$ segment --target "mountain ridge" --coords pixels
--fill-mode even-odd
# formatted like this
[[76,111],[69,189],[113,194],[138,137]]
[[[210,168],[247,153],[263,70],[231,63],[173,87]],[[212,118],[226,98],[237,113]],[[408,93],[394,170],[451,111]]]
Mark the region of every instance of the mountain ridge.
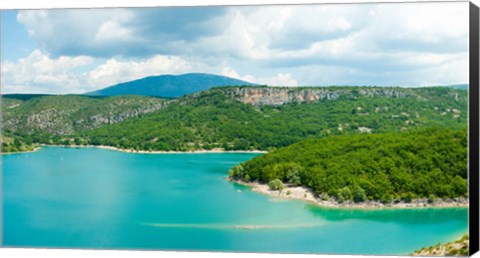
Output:
[[167,74],[155,76],[150,76],[139,79],[116,84],[96,91],[86,93],[85,95],[92,96],[107,96],[130,95],[134,95],[169,98],[176,98],[185,95],[201,91],[207,90],[213,87],[224,86],[258,86],[258,84],[253,83],[225,76],[205,73],[187,73],[178,75]]

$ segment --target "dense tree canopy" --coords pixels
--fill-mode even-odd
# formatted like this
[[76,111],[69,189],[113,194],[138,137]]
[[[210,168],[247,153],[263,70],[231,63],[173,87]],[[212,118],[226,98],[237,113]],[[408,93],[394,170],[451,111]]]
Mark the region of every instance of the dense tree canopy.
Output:
[[444,198],[461,197],[467,195],[467,148],[466,129],[457,130],[432,128],[408,132],[378,134],[333,136],[320,139],[310,138],[287,147],[279,149],[246,162],[231,171],[230,176],[239,179],[267,183],[277,179],[283,182],[292,183],[292,178],[298,177],[300,182],[294,182],[311,188],[318,194],[325,194],[336,197],[339,202],[349,200],[360,202],[368,199],[389,202],[394,199],[407,201],[419,197],[432,198],[439,197]]

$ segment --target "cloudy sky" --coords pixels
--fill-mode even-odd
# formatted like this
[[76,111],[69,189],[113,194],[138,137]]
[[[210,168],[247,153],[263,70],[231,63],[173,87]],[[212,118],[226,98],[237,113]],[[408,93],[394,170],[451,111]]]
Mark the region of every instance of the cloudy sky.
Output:
[[298,86],[348,85],[417,86],[468,83],[468,1],[455,3],[343,4],[295,6],[141,8],[129,9],[102,9],[1,11],[1,80],[3,93],[83,93],[119,83],[152,75],[198,72],[219,74],[267,85]]

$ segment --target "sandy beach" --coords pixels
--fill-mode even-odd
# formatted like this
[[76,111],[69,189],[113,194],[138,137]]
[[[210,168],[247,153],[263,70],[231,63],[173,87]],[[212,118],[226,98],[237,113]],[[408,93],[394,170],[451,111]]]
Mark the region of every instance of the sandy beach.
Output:
[[246,182],[228,179],[230,181],[250,187],[252,191],[268,195],[277,198],[303,200],[315,204],[322,207],[331,208],[360,209],[376,209],[383,208],[387,209],[392,208],[398,209],[419,208],[440,208],[463,207],[468,207],[469,203],[467,198],[458,198],[445,200],[443,199],[437,199],[430,203],[427,198],[414,199],[410,202],[403,202],[384,204],[377,201],[369,201],[358,203],[351,201],[340,203],[333,199],[323,200],[315,196],[311,190],[301,186],[292,186],[284,185],[284,189],[280,191],[276,190],[270,190],[268,185],[255,182]]
[[242,150],[228,151],[220,148],[216,148],[209,150],[203,150],[181,151],[148,151],[142,150],[126,149],[122,149],[110,146],[105,146],[101,145],[99,146],[95,146],[91,145],[93,146],[65,146],[68,147],[94,147],[98,148],[114,150],[118,151],[131,153],[150,154],[196,154],[217,153],[267,153],[267,151],[255,150]]

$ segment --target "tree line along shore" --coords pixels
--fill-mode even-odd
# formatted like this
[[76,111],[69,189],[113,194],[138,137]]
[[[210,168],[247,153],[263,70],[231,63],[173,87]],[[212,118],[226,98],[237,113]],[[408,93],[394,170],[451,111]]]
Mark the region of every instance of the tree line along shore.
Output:
[[[468,206],[467,169],[467,148],[466,129],[460,130],[440,129],[436,128],[400,133],[393,133],[328,137],[320,139],[308,139],[254,158],[230,169],[229,176],[232,180],[249,184],[258,191],[285,197],[293,196],[302,197],[293,194],[295,187],[302,187],[309,190],[303,191],[305,198],[325,206],[342,206],[355,207],[370,206],[374,207],[395,206],[403,207],[408,206]],[[264,186],[269,186],[266,191]]]

